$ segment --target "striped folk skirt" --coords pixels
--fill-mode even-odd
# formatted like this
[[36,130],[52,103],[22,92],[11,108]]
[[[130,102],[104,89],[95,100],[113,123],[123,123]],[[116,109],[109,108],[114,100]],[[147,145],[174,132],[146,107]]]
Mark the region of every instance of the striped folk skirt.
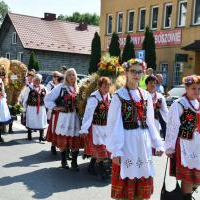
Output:
[[82,140],[80,136],[73,136],[75,137],[69,136],[65,136],[56,134],[55,131],[58,118],[59,114],[59,112],[53,111],[52,114],[49,124],[47,132],[47,136],[46,137],[47,141],[52,143],[52,145],[57,147],[61,149],[70,149],[74,150],[82,148],[84,148],[84,143],[83,138]]
[[118,199],[125,199],[132,200],[136,199],[133,197],[138,196],[144,199],[149,199],[153,193],[153,179],[152,177],[146,178],[143,177],[139,179],[135,178],[136,179],[128,179],[130,178],[121,179],[120,174],[120,166],[113,163],[112,165],[112,169],[111,192],[111,198]]
[[181,165],[181,155],[180,142],[180,138],[178,138],[176,143],[175,152],[175,157],[170,159],[170,174],[171,176],[175,176],[177,180],[182,180],[190,183],[199,185],[200,183],[200,170],[194,169],[190,169]]
[[110,156],[110,154],[107,150],[105,145],[94,145],[93,142],[92,131],[92,127],[90,127],[89,132],[89,134],[85,135],[84,140],[85,145],[84,150],[84,154],[86,154],[88,156],[94,157],[98,159],[102,159],[111,157]]

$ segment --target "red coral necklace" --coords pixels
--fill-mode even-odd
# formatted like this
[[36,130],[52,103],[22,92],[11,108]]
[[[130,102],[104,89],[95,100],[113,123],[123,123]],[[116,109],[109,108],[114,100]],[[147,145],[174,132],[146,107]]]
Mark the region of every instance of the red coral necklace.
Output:
[[[128,94],[130,98],[133,103],[136,103],[132,96],[130,92],[130,90],[128,86],[126,86],[126,88],[128,92]],[[137,88],[138,91],[140,95],[141,100],[139,101],[143,104],[144,103],[144,99],[141,92],[139,88]]]

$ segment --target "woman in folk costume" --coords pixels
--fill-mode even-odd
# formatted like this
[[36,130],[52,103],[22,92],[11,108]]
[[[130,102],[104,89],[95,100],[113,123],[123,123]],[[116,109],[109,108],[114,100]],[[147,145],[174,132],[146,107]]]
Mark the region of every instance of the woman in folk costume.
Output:
[[45,141],[44,133],[44,129],[48,128],[47,127],[47,120],[46,109],[44,105],[44,98],[46,94],[45,86],[41,85],[42,77],[40,74],[35,74],[34,78],[33,79],[33,84],[28,86],[25,91],[24,93],[23,102],[23,106],[24,110],[26,113],[26,126],[28,130],[28,140],[32,140],[32,131],[35,130],[39,130],[40,134],[39,139],[40,143],[41,141]]
[[102,178],[103,179],[107,179],[108,175],[105,169],[104,164],[104,160],[105,158],[109,158],[108,152],[106,149],[106,133],[107,115],[109,106],[111,99],[111,97],[109,93],[110,87],[110,79],[107,77],[101,77],[98,81],[98,90],[94,91],[90,96],[87,101],[85,112],[83,117],[81,129],[80,133],[82,134],[86,134],[85,140],[85,154],[92,157],[88,168],[88,172],[94,175],[96,175],[95,166],[96,161],[97,161],[99,169],[100,174]]
[[200,76],[193,75],[183,78],[183,84],[185,85],[186,93],[172,104],[169,111],[167,127],[165,146],[165,152],[171,159],[170,175],[175,176],[177,180],[181,180],[181,185],[182,191],[184,195],[184,200],[193,200],[192,193],[193,189],[195,186],[200,184],[200,128],[200,102],[199,98],[200,92]]
[[[60,72],[56,71],[54,71],[52,75],[53,79],[51,81],[50,80],[46,86],[47,93],[51,92],[55,87],[59,85],[61,81],[62,75]],[[47,119],[48,123],[50,122],[52,111],[51,109],[47,109]],[[57,154],[56,149],[56,148],[52,143],[51,150],[52,154],[55,155]]]
[[164,150],[163,143],[155,126],[154,119],[154,113],[152,99],[151,95],[146,91],[138,87],[138,83],[143,72],[146,66],[146,63],[139,59],[132,59],[123,65],[126,69],[126,75],[127,81],[126,86],[116,91],[112,98],[108,113],[107,128],[108,135],[107,138],[107,149],[111,152],[112,164],[112,182],[111,197],[117,199],[126,199],[131,200],[146,199],[150,199],[150,197],[153,192],[153,178],[155,174],[152,157],[152,145],[156,150],[157,155],[161,156]]
[[45,98],[45,106],[49,109],[53,109],[52,115],[48,129],[47,134],[47,141],[51,142],[60,149],[62,161],[61,162],[62,167],[68,169],[69,167],[66,158],[66,149],[72,149],[72,159],[71,166],[73,170],[79,170],[77,163],[77,159],[79,152],[79,148],[82,148],[79,132],[80,128],[80,124],[76,110],[76,96],[78,92],[77,79],[77,74],[74,68],[69,68],[66,72],[64,76],[64,83],[59,85],[50,92]]
[[5,91],[4,84],[1,78],[0,79],[0,142],[4,142],[4,141],[1,135],[2,135],[3,127],[3,126],[11,123],[12,121],[12,120],[8,107],[6,100],[6,95]]
[[152,98],[154,110],[155,124],[158,131],[160,133],[162,126],[161,128],[160,120],[162,120],[166,123],[167,122],[168,110],[165,98],[161,93],[156,92],[156,88],[157,80],[156,76],[152,75],[150,77],[149,75],[145,81],[145,82],[147,89],[146,89],[150,94]]

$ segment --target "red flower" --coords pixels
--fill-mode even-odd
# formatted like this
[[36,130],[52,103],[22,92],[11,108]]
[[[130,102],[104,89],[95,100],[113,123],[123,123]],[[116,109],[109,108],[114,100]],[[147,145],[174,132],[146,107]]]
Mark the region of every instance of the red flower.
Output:
[[195,117],[191,114],[190,114],[186,116],[186,120],[192,121],[194,118]]

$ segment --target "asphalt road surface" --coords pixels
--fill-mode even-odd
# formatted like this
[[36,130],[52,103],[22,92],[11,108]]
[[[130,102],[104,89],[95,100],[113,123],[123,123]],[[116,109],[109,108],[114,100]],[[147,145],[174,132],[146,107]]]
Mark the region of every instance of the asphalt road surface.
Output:
[[[14,123],[14,134],[10,134],[2,135],[6,142],[0,145],[0,200],[29,200],[33,199],[64,200],[110,200],[110,180],[106,181],[102,181],[99,177],[90,176],[87,172],[87,168],[89,160],[83,160],[80,154],[78,161],[80,168],[80,172],[74,172],[60,168],[60,156],[59,152],[56,156],[51,155],[49,143],[41,144],[38,141],[38,137],[39,133],[33,133],[33,141],[27,141],[27,135],[24,128],[17,122]],[[160,193],[163,182],[164,171],[166,162],[166,157],[164,156],[161,158],[154,158],[156,171],[156,176],[154,180],[154,193],[151,200],[160,200]],[[175,186],[175,179],[171,177],[167,176],[167,189],[172,190]],[[200,189],[199,192],[194,194],[195,200],[200,200]]]

